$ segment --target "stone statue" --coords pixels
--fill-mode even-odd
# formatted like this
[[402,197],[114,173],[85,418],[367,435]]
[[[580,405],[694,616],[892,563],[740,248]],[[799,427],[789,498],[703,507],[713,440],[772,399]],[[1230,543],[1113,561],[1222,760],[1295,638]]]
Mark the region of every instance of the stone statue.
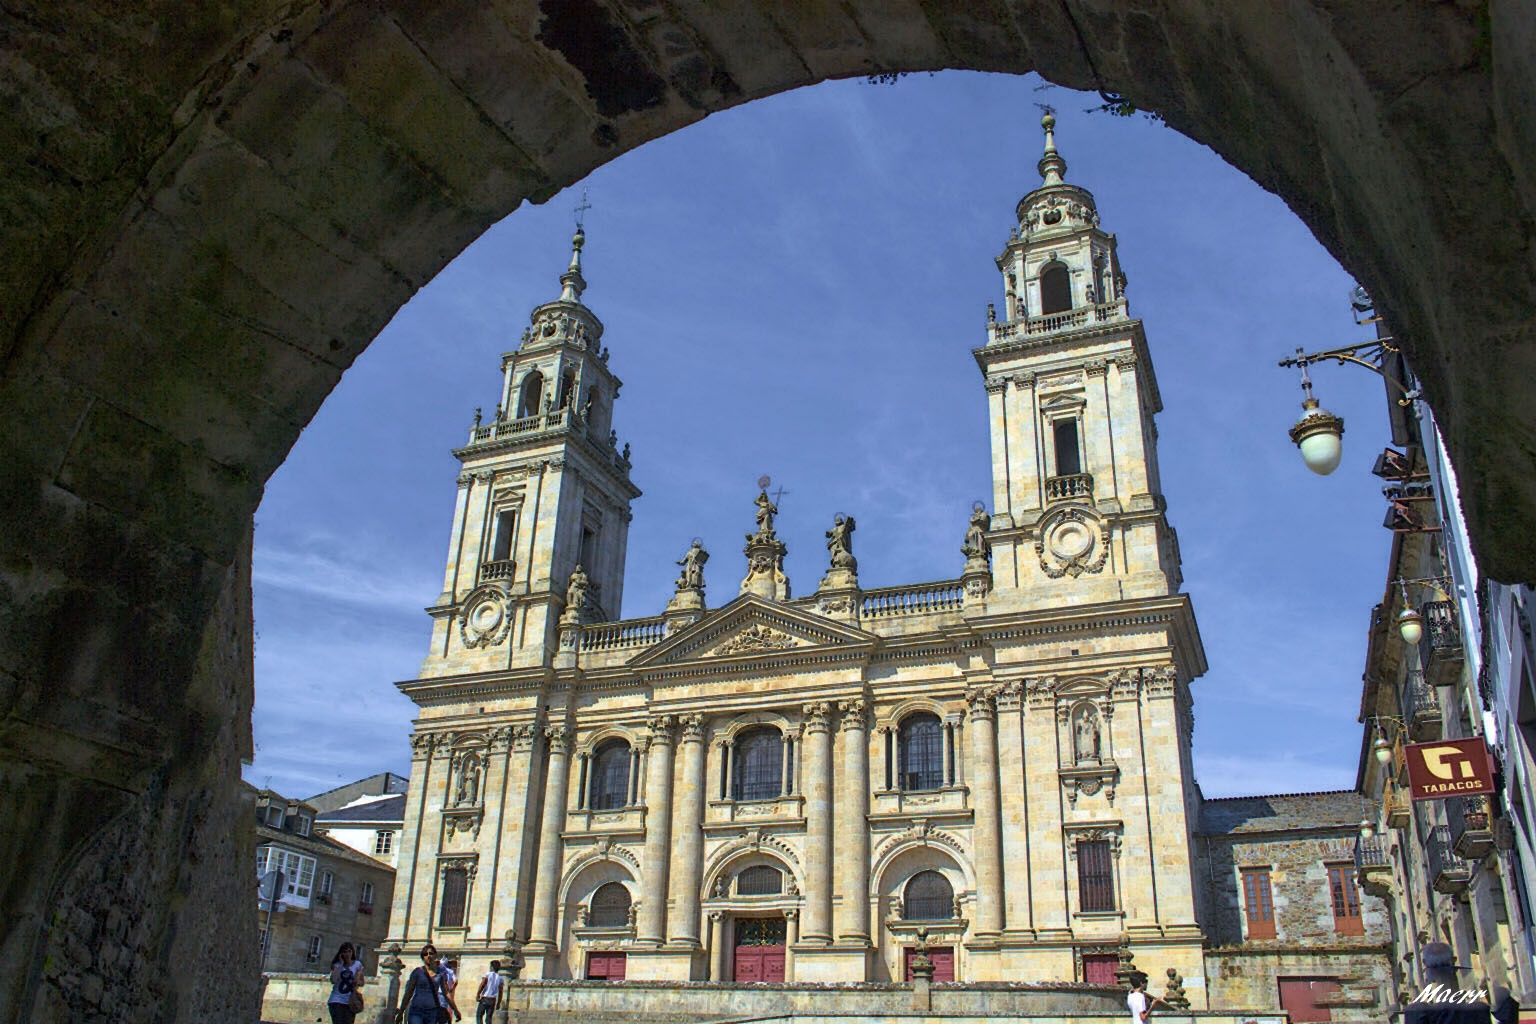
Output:
[[479,772],[478,759],[471,755],[467,755],[464,759],[460,770],[459,783],[456,795],[456,803],[462,805],[469,805],[474,804],[478,796]]
[[474,426],[477,430],[481,426],[482,420],[482,407],[476,407],[474,417]]
[[1075,760],[1079,761],[1092,760],[1099,760],[1101,755],[1101,734],[1096,713],[1091,707],[1085,706],[1078,710],[1075,721],[1073,737]]
[[566,615],[579,614],[585,605],[589,586],[589,580],[582,566],[578,564],[570,576],[565,601]]
[[836,516],[833,528],[825,533],[832,568],[856,569],[857,563],[851,552],[851,536],[857,526],[853,517]]
[[700,540],[695,538],[683,559],[675,563],[683,568],[675,585],[678,590],[693,589],[704,590],[703,567],[710,555],[703,548]]
[[1190,1003],[1182,984],[1182,977],[1175,968],[1170,967],[1166,969],[1167,981],[1167,988],[1162,1001],[1172,1008],[1181,1010],[1188,1009]]
[[776,507],[769,499],[764,489],[755,501],[757,508],[756,514],[757,536],[762,537],[770,535],[774,532],[774,517],[778,511]]
[[979,505],[973,510],[965,536],[961,552],[968,560],[987,561],[990,556],[990,545],[985,535],[990,522],[990,517],[984,508]]

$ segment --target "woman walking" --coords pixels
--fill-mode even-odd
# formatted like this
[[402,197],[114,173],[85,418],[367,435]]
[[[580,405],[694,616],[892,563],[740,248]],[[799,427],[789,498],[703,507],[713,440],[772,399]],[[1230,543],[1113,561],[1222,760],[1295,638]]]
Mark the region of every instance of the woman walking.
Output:
[[354,1024],[356,1014],[362,1009],[363,1001],[359,992],[364,982],[362,964],[355,957],[355,950],[351,942],[343,942],[331,964],[332,991],[327,1001],[327,1005],[333,1024]]
[[401,1005],[396,1011],[395,1017],[398,1024],[447,1024],[451,1017],[441,986],[442,982],[438,953],[434,945],[426,944],[421,951],[423,966],[416,968],[411,972],[402,996]]

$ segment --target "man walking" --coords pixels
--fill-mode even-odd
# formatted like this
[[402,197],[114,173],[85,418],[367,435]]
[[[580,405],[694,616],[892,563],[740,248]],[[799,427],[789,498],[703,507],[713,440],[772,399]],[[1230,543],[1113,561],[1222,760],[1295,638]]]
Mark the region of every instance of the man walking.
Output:
[[480,981],[476,994],[477,1005],[476,1016],[476,1024],[492,1024],[494,1012],[497,1005],[502,986],[503,980],[500,974],[500,960],[492,960],[488,971]]

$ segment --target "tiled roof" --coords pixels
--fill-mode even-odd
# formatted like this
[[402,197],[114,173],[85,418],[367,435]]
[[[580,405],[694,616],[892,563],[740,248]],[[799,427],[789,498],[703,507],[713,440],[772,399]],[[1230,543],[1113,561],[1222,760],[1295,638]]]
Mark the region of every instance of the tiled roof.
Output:
[[349,822],[384,823],[403,823],[406,805],[406,795],[400,794],[381,797],[370,801],[322,813],[316,819],[318,824],[327,824]]
[[376,869],[391,874],[395,870],[388,865],[327,837],[318,835],[303,836],[258,823],[257,830],[258,845],[274,844],[293,851],[318,857],[326,857]]
[[1209,799],[1201,803],[1198,832],[1205,834],[1222,834],[1316,828],[1354,828],[1366,813],[1360,794],[1352,790]]

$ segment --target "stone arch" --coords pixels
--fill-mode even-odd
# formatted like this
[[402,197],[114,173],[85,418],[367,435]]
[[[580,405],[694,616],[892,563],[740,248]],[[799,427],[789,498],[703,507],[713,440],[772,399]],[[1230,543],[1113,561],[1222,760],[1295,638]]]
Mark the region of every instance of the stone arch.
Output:
[[797,872],[798,864],[791,861],[792,853],[776,845],[772,847],[762,846],[729,846],[716,854],[702,874],[703,881],[701,898],[707,900],[719,898],[715,894],[718,887],[746,868],[762,865],[773,866],[785,875],[784,891],[775,898],[794,898],[794,894],[804,892],[804,881]]
[[[244,726],[207,730],[206,722],[249,718],[249,519],[266,481],[338,378],[406,299],[486,227],[527,199],[539,200],[628,149],[736,103],[837,76],[947,68],[1040,73],[1057,84],[1112,91],[1214,149],[1284,200],[1374,296],[1417,371],[1462,474],[1464,507],[1486,575],[1507,581],[1536,577],[1536,398],[1530,378],[1481,352],[1530,353],[1536,280],[1514,272],[1536,204],[1536,125],[1526,115],[1536,84],[1520,49],[1534,15],[1517,3],[1472,9],[1429,4],[1359,33],[1380,11],[1368,0],[1326,10],[1294,5],[1273,19],[1249,6],[1166,0],[1155,9],[1044,7],[1031,17],[852,0],[833,11],[809,4],[740,12],[763,31],[728,32],[708,7],[658,11],[641,36],[617,10],[595,1],[579,24],[557,4],[515,16],[473,4],[432,12],[358,5],[258,5],[170,22],[78,3],[30,29],[26,52],[54,54],[48,74],[17,74],[17,144],[0,155],[11,191],[0,234],[10,258],[0,318],[0,461],[7,473],[0,537],[19,558],[0,586],[6,619],[27,624],[2,640],[19,716],[0,758],[29,781],[0,796],[0,819],[21,824],[0,841],[6,862],[48,865],[0,906],[12,936],[3,949],[17,969],[0,986],[0,1016],[45,1020],[81,1017],[87,1001],[79,987],[51,990],[56,1010],[36,1009],[49,942],[106,942],[47,928],[93,884],[127,896],[146,884],[195,889],[207,898],[174,910],[165,933],[200,938],[197,948],[151,952],[135,976],[256,976],[248,942],[255,911],[222,850],[230,831],[190,826],[160,852],[186,872],[164,884],[158,867],[127,864],[99,881],[73,858],[106,833],[104,803],[150,801],[152,815],[199,807],[198,821],[238,820],[238,761],[251,742]],[[253,987],[206,989],[176,1003],[181,1020],[250,1016]],[[65,764],[28,745],[60,732],[84,752]],[[1477,217],[1466,216],[1466,191],[1442,187],[1447,166],[1478,185]],[[73,726],[71,711],[90,702],[111,712]],[[1458,102],[1425,102],[1424,82]],[[109,986],[104,1000],[128,1006],[130,993]],[[50,808],[88,808],[49,822]],[[99,573],[97,554],[123,571]]]
[[914,712],[925,711],[935,715],[942,721],[948,717],[953,717],[962,714],[964,709],[963,703],[946,704],[925,696],[916,696],[905,699],[892,707],[879,716],[877,727],[881,726],[894,728],[899,726],[902,720]]
[[630,889],[632,900],[638,901],[640,894],[640,869],[638,859],[625,847],[611,846],[605,849],[600,846],[589,849],[568,862],[557,899],[562,906],[580,901],[601,885],[609,881],[620,881]]
[[792,733],[793,725],[784,714],[774,711],[756,711],[735,716],[718,727],[715,736],[716,740],[727,744],[734,743],[738,736],[747,731],[761,727],[772,727],[777,729],[783,737],[788,738]]
[[546,391],[544,376],[538,369],[531,369],[523,377],[518,387],[515,418],[521,419],[536,415],[542,408],[543,397]]
[[575,751],[579,755],[592,755],[600,747],[609,741],[617,739],[629,745],[634,750],[640,736],[635,729],[627,726],[613,725],[605,725],[583,736]]
[[955,891],[973,890],[975,885],[969,852],[960,840],[947,832],[934,829],[930,826],[915,826],[910,829],[887,838],[876,849],[871,877],[875,880],[875,892],[882,894],[887,893],[886,885],[896,862],[915,850],[931,851],[935,857],[945,858],[959,874]]
[[949,882],[956,898],[963,899],[975,889],[974,877],[968,858],[949,845],[912,839],[893,845],[876,864],[872,873],[874,893],[883,920],[912,877],[923,871],[938,871]]

